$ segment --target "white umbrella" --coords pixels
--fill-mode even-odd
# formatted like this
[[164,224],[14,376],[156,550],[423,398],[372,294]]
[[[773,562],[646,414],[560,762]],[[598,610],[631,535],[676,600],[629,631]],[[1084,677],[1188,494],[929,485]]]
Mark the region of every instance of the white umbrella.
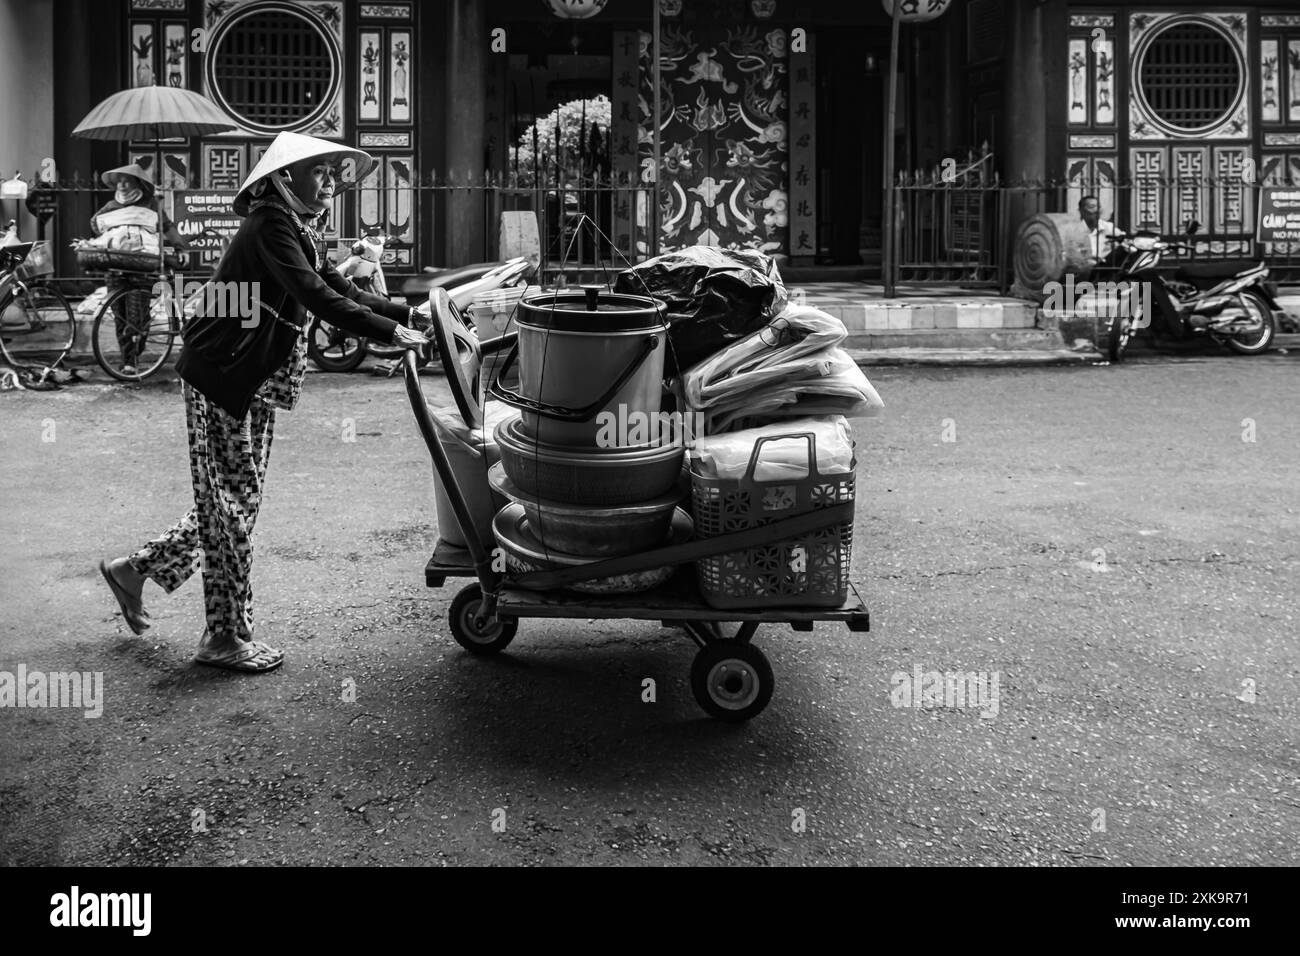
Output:
[[[93,108],[73,131],[73,135],[88,139],[113,141],[152,140],[157,151],[160,139],[196,136],[239,128],[216,105],[201,95],[182,88],[166,86],[143,86],[122,91],[112,95]],[[163,271],[165,260],[160,236],[159,249],[159,273]]]

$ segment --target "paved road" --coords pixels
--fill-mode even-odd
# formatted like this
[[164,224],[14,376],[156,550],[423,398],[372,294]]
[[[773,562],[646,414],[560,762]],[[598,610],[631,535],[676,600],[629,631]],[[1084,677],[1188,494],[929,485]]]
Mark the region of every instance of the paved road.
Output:
[[[97,557],[133,547],[180,515],[189,495],[181,408],[175,383],[137,389],[96,385],[0,396],[0,467],[4,490],[0,669],[103,671],[103,717],[67,710],[0,709],[0,863],[552,863],[1219,864],[1300,863],[1300,694],[1296,595],[1300,450],[1295,357],[1142,360],[1119,368],[872,370],[887,414],[858,428],[861,460],[854,578],[873,606],[871,635],[822,624],[810,635],[769,626],[757,638],[775,663],[779,687],[768,711],[745,727],[705,720],[686,686],[691,647],[678,632],[628,622],[525,622],[510,652],[492,662],[471,658],[449,639],[444,616],[452,591],[426,591],[420,573],[435,536],[427,462],[397,380],[313,375],[300,410],[281,419],[257,541],[256,581],[261,637],[287,649],[288,664],[274,675],[240,678],[189,664],[202,623],[198,581],[169,598],[149,586],[155,625],[145,639],[130,636],[93,567]],[[997,675],[997,707],[904,707],[893,676],[936,670]],[[641,702],[642,678],[657,680],[658,702]]]

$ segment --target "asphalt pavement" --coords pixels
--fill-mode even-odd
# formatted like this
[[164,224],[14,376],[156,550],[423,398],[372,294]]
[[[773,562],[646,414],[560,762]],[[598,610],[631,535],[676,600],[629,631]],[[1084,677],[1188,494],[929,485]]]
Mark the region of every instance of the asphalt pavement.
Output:
[[[147,586],[153,629],[132,637],[94,566],[99,558],[132,550],[181,516],[190,498],[182,404],[175,380],[135,387],[98,383],[0,395],[0,471],[4,484],[0,671],[102,673],[102,716],[68,708],[0,708],[0,864],[690,864],[1091,865],[1300,864],[1300,612],[1295,605],[1300,521],[1300,367],[1294,354],[1245,358],[1220,355],[1144,358],[1115,367],[869,369],[886,406],[882,417],[857,423],[859,473],[853,579],[872,609],[869,635],[824,623],[808,634],[769,624],[755,638],[775,666],[777,689],[768,710],[744,726],[706,719],[687,686],[693,644],[655,622],[522,621],[516,641],[498,659],[475,659],[451,641],[445,614],[456,587],[425,589],[422,571],[436,536],[428,459],[398,379],[312,374],[299,410],[280,416],[255,542],[258,637],[287,651],[285,667],[267,676],[232,675],[191,664],[203,619],[198,578],[170,597]],[[921,699],[930,673],[971,675],[984,697]],[[435,405],[448,400],[441,378],[423,378]]]

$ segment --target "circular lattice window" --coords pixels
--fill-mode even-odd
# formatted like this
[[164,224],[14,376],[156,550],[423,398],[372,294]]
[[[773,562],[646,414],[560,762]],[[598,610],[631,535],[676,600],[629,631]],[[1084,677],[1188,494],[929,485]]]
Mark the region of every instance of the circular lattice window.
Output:
[[284,4],[258,4],[244,14],[236,14],[222,24],[210,41],[207,63],[209,86],[217,102],[241,124],[259,132],[269,133],[306,128],[320,119],[331,107],[339,84],[339,59],[336,45],[313,17]]
[[1151,38],[1141,53],[1137,71],[1138,91],[1152,117],[1169,131],[1178,134],[1204,133],[1220,125],[1230,118],[1245,92],[1245,71],[1239,51],[1228,36],[1206,23],[1183,22],[1170,25]]

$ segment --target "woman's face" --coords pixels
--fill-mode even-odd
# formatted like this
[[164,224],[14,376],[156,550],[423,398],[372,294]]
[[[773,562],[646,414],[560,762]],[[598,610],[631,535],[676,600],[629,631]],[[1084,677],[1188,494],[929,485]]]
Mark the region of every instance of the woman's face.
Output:
[[125,174],[119,174],[115,179],[115,199],[124,204],[130,204],[138,200],[143,194],[143,190],[139,180],[132,176]]
[[291,178],[287,185],[289,190],[302,202],[318,214],[330,207],[338,182],[338,169],[332,162],[317,159],[307,159],[287,167]]

